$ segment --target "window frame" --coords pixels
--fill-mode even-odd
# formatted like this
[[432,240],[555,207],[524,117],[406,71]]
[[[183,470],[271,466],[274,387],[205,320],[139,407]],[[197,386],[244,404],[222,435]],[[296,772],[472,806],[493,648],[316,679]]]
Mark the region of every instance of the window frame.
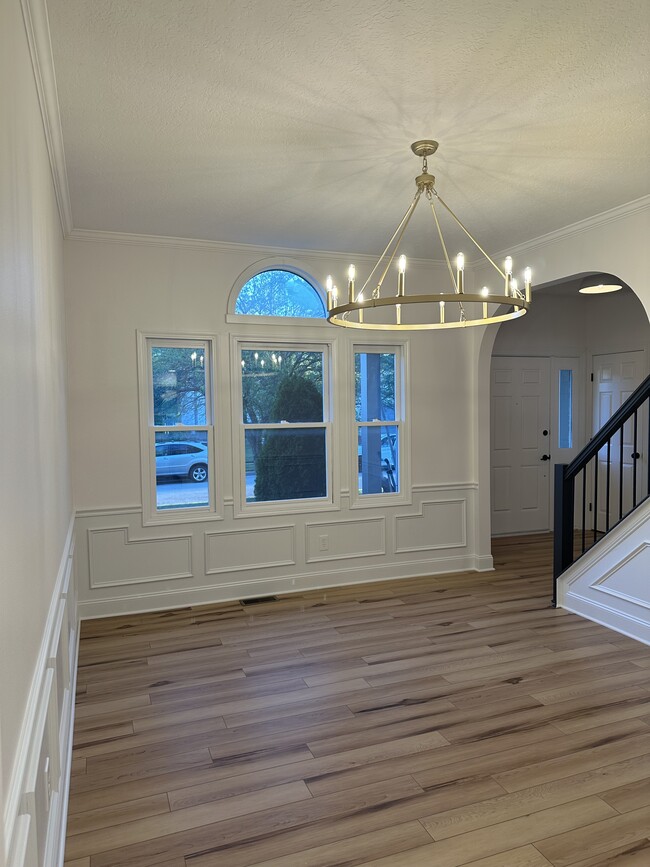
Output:
[[[269,335],[260,334],[253,336],[247,335],[231,335],[231,365],[233,481],[235,517],[319,512],[339,509],[339,474],[336,468],[335,452],[334,403],[333,375],[335,358],[335,345],[334,341],[315,338],[292,339],[285,337],[274,339]],[[250,424],[243,421],[243,400],[241,350],[262,351],[318,351],[323,353],[323,422],[272,423]],[[294,500],[274,500],[249,503],[246,498],[245,437],[246,429],[295,429],[325,429],[327,497],[321,498],[309,498]],[[312,322],[319,320],[296,320]]]
[[[147,332],[137,331],[138,357],[138,385],[140,428],[140,447],[142,514],[143,526],[198,522],[223,517],[220,510],[222,482],[221,466],[217,467],[217,431],[215,423],[215,381],[216,337],[205,334]],[[196,349],[200,344],[204,350],[205,390],[205,425],[154,425],[152,346],[163,346]],[[159,509],[157,505],[156,472],[156,433],[165,431],[182,432],[205,431],[208,450],[208,505],[204,507],[178,507]]]
[[[411,447],[410,440],[410,401],[408,388],[409,346],[408,340],[395,340],[376,342],[365,340],[351,345],[351,356],[348,367],[351,371],[351,382],[349,399],[351,425],[350,434],[350,508],[355,509],[379,507],[385,508],[390,505],[409,505],[412,501],[412,492],[410,470]],[[355,389],[355,369],[356,353],[387,354],[395,354],[395,420],[364,421],[356,420]],[[395,492],[383,492],[363,494],[358,491],[358,434],[360,426],[367,427],[396,427],[398,431],[398,456],[399,490]]]
[[[301,261],[285,258],[270,257],[259,261],[248,267],[238,276],[232,287],[227,307],[226,322],[231,324],[273,326],[277,327],[283,324],[287,324],[302,327],[313,327],[317,328],[330,327],[327,318],[327,307],[326,290]],[[273,270],[280,270],[294,274],[306,281],[320,298],[325,313],[325,317],[297,317],[245,314],[237,313],[235,309],[240,290],[251,280],[260,273]]]

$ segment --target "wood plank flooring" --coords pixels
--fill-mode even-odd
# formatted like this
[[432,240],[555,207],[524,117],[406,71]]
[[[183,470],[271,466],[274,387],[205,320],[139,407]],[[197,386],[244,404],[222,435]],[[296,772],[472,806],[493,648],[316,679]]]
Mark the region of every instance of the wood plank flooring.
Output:
[[551,541],[547,535],[495,541],[495,572],[467,573],[346,587],[281,597],[277,601],[245,606],[237,602],[84,622],[82,626],[66,858],[67,867],[329,867],[333,865],[391,867],[637,867],[650,864],[650,648],[549,605]]

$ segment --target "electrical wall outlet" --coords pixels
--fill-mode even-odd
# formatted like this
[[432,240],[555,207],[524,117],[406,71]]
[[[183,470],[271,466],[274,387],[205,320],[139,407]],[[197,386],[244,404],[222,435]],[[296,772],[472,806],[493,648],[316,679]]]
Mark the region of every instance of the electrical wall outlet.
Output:
[[327,534],[324,534],[319,536],[319,549],[322,553],[329,550],[329,538]]

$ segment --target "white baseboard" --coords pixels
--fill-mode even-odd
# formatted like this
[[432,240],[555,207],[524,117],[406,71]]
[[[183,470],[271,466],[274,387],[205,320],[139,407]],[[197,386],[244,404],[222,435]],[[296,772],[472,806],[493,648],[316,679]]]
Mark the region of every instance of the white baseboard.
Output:
[[476,558],[468,554],[459,556],[426,560],[412,560],[405,562],[326,570],[305,574],[264,578],[257,580],[241,580],[195,588],[134,594],[100,600],[82,601],[78,603],[79,620],[126,614],[133,614],[179,607],[224,602],[246,598],[296,592],[302,592],[356,584],[362,584],[472,570],[476,569]]
[[73,576],[74,538],[74,516],[72,516],[67,534],[29,693],[14,765],[6,796],[4,822],[5,858],[9,867],[61,867],[63,860],[72,737],[76,659],[77,633],[76,597]]

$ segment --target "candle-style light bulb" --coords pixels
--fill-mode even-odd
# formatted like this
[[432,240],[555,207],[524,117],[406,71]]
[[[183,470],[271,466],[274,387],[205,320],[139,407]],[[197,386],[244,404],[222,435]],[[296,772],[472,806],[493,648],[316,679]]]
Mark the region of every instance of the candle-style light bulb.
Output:
[[445,322],[445,304],[444,300],[439,302],[440,314],[440,324],[444,324]]
[[193,351],[190,356],[192,362],[192,366],[194,367],[196,363],[197,357],[197,355],[196,351]]
[[511,293],[512,266],[513,267],[512,259],[509,255],[505,260],[504,264],[505,276],[505,295],[510,297]]
[[527,266],[524,270],[524,280],[525,300],[530,303],[531,300],[531,294],[532,272],[531,268]]
[[[518,287],[518,282],[516,278],[511,278],[511,293],[513,298],[517,299],[519,298]],[[520,308],[515,305],[513,309],[517,312]]]
[[325,282],[326,283],[327,301],[327,309],[330,310],[334,306],[333,301],[333,280],[331,275],[328,275]]
[[458,253],[456,262],[457,266],[457,289],[458,293],[464,293],[464,274],[465,258],[463,253]]
[[348,283],[349,303],[354,303],[355,300],[354,295],[354,286],[356,274],[355,266],[351,264],[348,270]]
[[[489,315],[488,308],[488,302],[484,301],[482,305],[482,314],[484,319],[487,319]],[[487,286],[482,286],[481,293],[482,297],[487,299],[489,295],[489,290]]]
[[405,278],[406,262],[406,258],[404,254],[401,254],[398,260],[398,282],[397,295],[401,297],[405,295]]
[[199,359],[200,363],[200,366],[203,367],[204,365],[204,355],[201,355]]
[[241,363],[242,368],[245,368],[245,359],[244,361],[242,358]]
[[265,364],[265,360],[263,358],[260,363],[263,368]]

